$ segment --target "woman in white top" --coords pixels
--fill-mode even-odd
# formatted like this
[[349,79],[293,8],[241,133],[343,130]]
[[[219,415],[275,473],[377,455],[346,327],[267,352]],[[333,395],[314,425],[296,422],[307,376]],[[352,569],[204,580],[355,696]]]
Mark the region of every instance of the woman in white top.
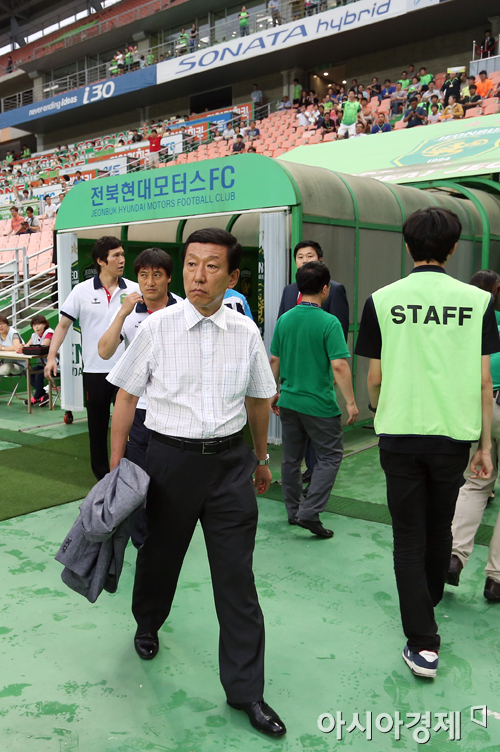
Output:
[[[36,315],[32,318],[30,323],[33,329],[33,333],[27,344],[29,346],[45,346],[50,347],[51,341],[54,331],[50,326],[48,320],[42,315]],[[31,404],[45,405],[50,399],[44,390],[44,367],[46,363],[46,358],[40,358],[40,361],[35,366],[31,368],[31,384],[35,394],[31,398]],[[20,345],[18,352],[23,348]],[[27,404],[27,399],[24,403]]]
[[4,376],[21,374],[25,369],[25,365],[24,361],[16,361],[8,359],[2,359],[2,352],[17,352],[23,343],[22,339],[17,331],[9,326],[8,318],[0,314],[0,377]]

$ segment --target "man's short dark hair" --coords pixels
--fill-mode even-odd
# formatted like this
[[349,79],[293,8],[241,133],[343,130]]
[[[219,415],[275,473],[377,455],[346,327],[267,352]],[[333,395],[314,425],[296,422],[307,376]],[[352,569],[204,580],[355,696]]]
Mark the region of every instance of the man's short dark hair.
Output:
[[63,178],[66,182],[70,181],[70,179],[69,175],[66,174],[62,176]]
[[312,261],[306,263],[296,271],[296,281],[299,291],[303,295],[316,295],[322,292],[323,288],[330,283],[330,273],[328,267],[320,261]]
[[32,206],[28,206],[26,209],[27,213],[28,212],[34,213],[33,207]]
[[417,102],[418,104],[418,98],[414,96],[410,100],[410,104],[414,103],[412,102]]
[[48,194],[44,196],[44,200],[48,200],[46,199],[50,198],[52,197]]
[[182,251],[182,259],[184,263],[188,246],[192,243],[209,244],[223,246],[227,249],[228,272],[231,273],[240,267],[242,252],[241,245],[233,235],[225,230],[217,228],[206,228],[197,230],[190,234],[184,244]]
[[97,240],[92,249],[92,259],[98,272],[100,271],[100,266],[98,263],[98,259],[106,263],[110,251],[120,247],[121,247],[122,243],[116,236],[103,236]]
[[458,216],[451,211],[441,207],[426,207],[415,212],[408,217],[403,226],[403,236],[414,261],[422,261],[444,263],[460,237],[462,226]]
[[141,269],[164,269],[168,277],[171,278],[173,273],[173,261],[169,254],[162,250],[156,247],[152,247],[143,250],[137,257],[134,262],[134,272],[137,277]]
[[473,90],[471,89],[477,90],[477,86],[475,84],[471,84],[469,87],[469,90]]
[[297,254],[299,250],[303,248],[310,247],[316,251],[319,260],[323,259],[323,251],[319,243],[315,241],[309,240],[305,240],[298,242],[294,249],[294,259],[296,259]]
[[479,75],[487,75],[487,71],[485,70],[481,70],[479,73]]

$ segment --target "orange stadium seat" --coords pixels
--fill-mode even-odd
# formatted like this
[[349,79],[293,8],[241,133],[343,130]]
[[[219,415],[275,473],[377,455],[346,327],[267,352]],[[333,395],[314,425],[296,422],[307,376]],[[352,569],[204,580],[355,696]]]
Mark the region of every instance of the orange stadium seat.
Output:
[[483,113],[483,111],[481,107],[477,107],[475,108],[471,108],[465,111],[465,118],[469,118],[481,116]]

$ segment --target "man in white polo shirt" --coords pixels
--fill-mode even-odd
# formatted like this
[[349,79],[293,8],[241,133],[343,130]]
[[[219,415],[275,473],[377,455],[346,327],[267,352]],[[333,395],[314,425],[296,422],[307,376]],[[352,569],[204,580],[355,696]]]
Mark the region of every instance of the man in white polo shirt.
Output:
[[[168,290],[173,271],[173,263],[169,254],[158,248],[149,248],[142,251],[137,257],[134,263],[134,271],[137,276],[141,295],[136,292],[127,295],[108,328],[99,340],[98,351],[101,358],[108,360],[113,356],[123,341],[126,349],[131,344],[142,322],[156,312],[182,301],[183,299]],[[144,424],[146,413],[146,402],[143,394],[138,401],[132,426],[128,435],[125,456],[131,461],[145,469],[147,449],[152,432]],[[134,524],[131,536],[133,544],[137,549],[144,542],[146,531],[145,508],[140,508],[134,515]]]
[[137,283],[123,279],[125,260],[124,251],[118,238],[111,236],[103,236],[95,244],[92,251],[92,257],[98,273],[95,277],[75,286],[60,308],[61,318],[55,330],[45,368],[45,378],[57,375],[56,356],[73,322],[79,318],[82,336],[83,382],[87,410],[92,470],[98,481],[109,472],[107,437],[111,403],[115,400],[116,390],[106,379],[108,373],[124,352],[124,347],[120,346],[113,357],[106,361],[98,356],[98,342],[127,295],[140,290]]

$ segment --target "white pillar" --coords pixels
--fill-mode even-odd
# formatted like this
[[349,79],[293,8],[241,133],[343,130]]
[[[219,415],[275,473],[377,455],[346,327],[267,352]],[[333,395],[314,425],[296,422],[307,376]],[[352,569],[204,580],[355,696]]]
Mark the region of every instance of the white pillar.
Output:
[[[68,332],[60,350],[61,398],[61,408],[70,411],[83,411],[83,391],[81,341],[81,334],[75,330],[74,324]],[[58,284],[58,302],[59,310],[74,286],[78,283],[78,241],[76,233],[57,234]]]

